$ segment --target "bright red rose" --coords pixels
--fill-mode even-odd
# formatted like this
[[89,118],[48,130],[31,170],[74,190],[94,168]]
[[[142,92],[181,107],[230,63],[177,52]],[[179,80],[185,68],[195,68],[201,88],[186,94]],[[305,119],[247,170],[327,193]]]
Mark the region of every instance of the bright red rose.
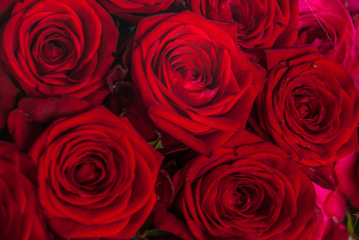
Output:
[[141,21],[136,30],[132,51],[132,59],[131,72],[133,81],[139,89],[150,118],[158,127],[193,149],[203,154],[209,154],[211,150],[227,139],[236,131],[244,127],[254,100],[264,81],[264,69],[247,59],[236,44],[227,33],[206,19],[193,13],[187,11],[179,14],[164,14],[151,17]]
[[145,141],[133,128],[125,118],[119,118],[104,107],[101,106],[70,118],[63,118],[56,121],[49,126],[36,141],[32,147],[29,154],[38,167],[38,195],[41,206],[49,224],[56,233],[64,238],[91,238],[110,237],[120,239],[131,238],[144,222],[152,210],[156,199],[154,189],[154,185],[161,162],[162,156]]
[[22,172],[24,169],[22,165],[32,161],[27,156],[17,151],[14,146],[6,142],[0,141],[0,194],[1,198],[0,211],[0,239],[13,240],[44,240],[48,239],[45,233],[45,226],[38,205],[33,186],[29,180],[24,176]]
[[307,166],[319,166],[330,165],[337,159],[354,151],[357,141],[356,126],[359,120],[359,96],[352,79],[341,65],[336,63],[317,53],[315,48],[301,48],[266,51],[269,73],[268,71],[266,85],[264,91],[258,96],[250,122],[256,133],[265,139],[272,140],[297,161]]
[[359,209],[359,190],[358,186],[359,182],[359,145],[357,150],[353,153],[338,160],[334,167],[335,175],[338,187],[338,189],[346,195],[350,197],[351,204]]
[[325,0],[299,0],[299,14],[298,37],[296,45],[301,47],[306,46],[316,46],[320,53],[337,62],[345,65],[350,64],[350,57],[355,48],[354,49],[355,37],[355,29],[351,18],[340,0],[331,0],[330,3]]
[[184,239],[208,240],[213,239],[223,240],[228,239],[268,239],[283,240],[294,239],[298,240],[307,238],[314,225],[315,192],[311,182],[302,172],[297,169],[295,164],[288,159],[286,153],[279,148],[270,143],[266,142],[254,135],[247,132],[236,136],[209,158],[202,155],[193,159],[183,168],[175,174],[173,182],[175,195],[173,203],[169,208],[172,213],[165,213],[156,207],[154,211],[154,218],[157,228],[170,232]]
[[27,0],[22,3],[16,3],[10,18],[1,34],[1,56],[9,72],[28,95],[37,97],[70,95],[79,98],[85,97],[97,90],[105,84],[103,77],[111,65],[114,59],[112,55],[116,50],[118,32],[110,15],[94,0],[55,0],[51,1],[41,0]]
[[295,42],[297,32],[298,14],[298,5],[297,0],[217,0],[213,1],[207,0],[187,0],[189,8],[196,13],[200,14],[206,18],[217,22],[229,24],[235,24],[236,30],[236,37],[240,46],[249,49],[254,48],[259,49],[263,49],[275,47],[291,47]]

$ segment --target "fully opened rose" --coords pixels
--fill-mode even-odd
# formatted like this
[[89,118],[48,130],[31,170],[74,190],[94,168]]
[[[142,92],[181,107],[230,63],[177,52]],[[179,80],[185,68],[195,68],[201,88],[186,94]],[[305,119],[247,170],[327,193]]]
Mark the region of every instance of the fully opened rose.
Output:
[[228,34],[216,25],[201,17],[190,12],[185,12],[178,14],[168,14],[158,15],[141,21],[136,31],[132,51],[131,77],[140,91],[149,116],[154,123],[160,128],[188,146],[203,154],[209,154],[210,150],[229,137],[237,130],[244,127],[254,100],[264,81],[264,70],[258,65],[249,61]]
[[259,136],[273,141],[282,148],[294,159],[307,166],[321,166],[331,164],[337,159],[354,151],[357,143],[356,127],[358,123],[359,113],[359,96],[352,79],[341,65],[329,60],[320,54],[313,48],[274,50],[267,52],[268,74],[265,89],[257,98],[254,111],[250,122]]
[[293,162],[289,161],[286,154],[279,148],[249,133],[245,133],[234,138],[223,148],[214,153],[211,157],[199,156],[192,160],[182,169],[175,174],[173,182],[175,195],[173,204],[169,208],[174,215],[167,215],[167,221],[163,221],[163,214],[157,216],[155,212],[157,227],[170,232],[186,240],[191,239],[207,240],[214,239],[271,239],[275,240],[296,239],[306,240],[314,224],[315,191],[309,179],[297,169]]
[[16,83],[21,86],[27,95],[36,97],[69,95],[79,98],[86,97],[104,85],[103,77],[114,60],[112,53],[116,51],[118,32],[110,15],[94,0],[79,0],[75,1],[67,0],[62,1],[56,0],[28,0],[16,4],[12,12],[11,17],[4,28],[1,35],[1,56],[9,73],[16,79]]
[[45,216],[52,229],[60,236],[64,238],[91,238],[110,237],[123,239],[132,237],[144,222],[148,216],[155,202],[154,185],[162,158],[163,157],[138,135],[126,119],[117,117],[104,107],[99,107],[70,118],[63,118],[56,121],[47,128],[34,144],[29,155],[38,167],[38,197]]

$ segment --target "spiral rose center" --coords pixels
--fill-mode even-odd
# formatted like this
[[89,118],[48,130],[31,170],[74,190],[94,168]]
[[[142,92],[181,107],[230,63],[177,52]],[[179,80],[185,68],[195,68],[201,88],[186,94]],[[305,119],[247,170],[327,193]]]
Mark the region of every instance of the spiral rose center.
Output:
[[294,108],[295,114],[295,119],[299,119],[298,123],[308,131],[316,131],[320,128],[320,124],[322,120],[325,115],[325,112],[320,99],[315,95],[316,93],[307,88],[303,87],[299,87],[294,89],[292,93],[291,106],[290,108]]
[[[216,95],[218,91],[218,84],[215,78],[218,65],[214,67],[214,63],[212,59],[216,59],[214,46],[211,45],[206,42],[203,42],[203,49],[198,48],[197,43],[190,43],[189,45],[178,47],[176,49],[169,51],[167,58],[167,62],[169,66],[164,69],[170,69],[170,70],[163,79],[166,86],[172,90],[173,94],[187,104],[193,107],[199,107],[207,105]],[[170,81],[166,80],[167,76],[170,78]]]
[[[65,29],[60,28],[56,27],[48,27],[39,32],[34,38],[32,46],[32,54],[35,61],[36,68],[40,75],[46,75],[50,76],[54,73],[61,73],[66,74],[68,70],[72,69],[77,60],[77,53],[74,44],[74,40],[69,32]],[[55,78],[59,78],[58,76]]]
[[296,108],[302,118],[303,119],[308,118],[312,118],[314,114],[315,116],[316,111],[317,110],[312,108],[316,105],[314,100],[313,97],[307,96],[295,96]]
[[57,61],[65,56],[67,52],[67,50],[63,43],[55,40],[56,41],[50,41],[45,44],[42,49],[42,53],[44,57],[50,61],[54,62]]
[[94,182],[99,179],[100,175],[101,177],[102,170],[99,168],[93,163],[83,163],[76,166],[75,173],[75,180],[81,185],[85,185]]

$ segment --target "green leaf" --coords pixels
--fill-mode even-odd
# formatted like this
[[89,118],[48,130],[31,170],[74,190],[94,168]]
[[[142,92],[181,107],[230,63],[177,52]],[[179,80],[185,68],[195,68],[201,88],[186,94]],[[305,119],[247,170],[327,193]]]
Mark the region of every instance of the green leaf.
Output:
[[157,134],[158,137],[154,141],[150,141],[149,144],[153,147],[158,150],[159,149],[164,149],[164,148],[161,141],[161,136],[160,132],[156,131],[152,131]]

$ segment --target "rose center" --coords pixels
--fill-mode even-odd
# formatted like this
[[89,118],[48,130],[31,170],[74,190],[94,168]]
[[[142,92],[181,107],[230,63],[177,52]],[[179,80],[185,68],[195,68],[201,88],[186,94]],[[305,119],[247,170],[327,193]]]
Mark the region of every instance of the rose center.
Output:
[[50,60],[55,61],[59,59],[60,59],[66,55],[66,49],[61,42],[57,41],[49,41],[48,43],[44,45],[42,50],[44,57],[45,57]]
[[75,171],[75,180],[81,185],[85,185],[96,181],[100,176],[102,172],[103,171],[99,168],[93,163],[83,163],[76,166]]

